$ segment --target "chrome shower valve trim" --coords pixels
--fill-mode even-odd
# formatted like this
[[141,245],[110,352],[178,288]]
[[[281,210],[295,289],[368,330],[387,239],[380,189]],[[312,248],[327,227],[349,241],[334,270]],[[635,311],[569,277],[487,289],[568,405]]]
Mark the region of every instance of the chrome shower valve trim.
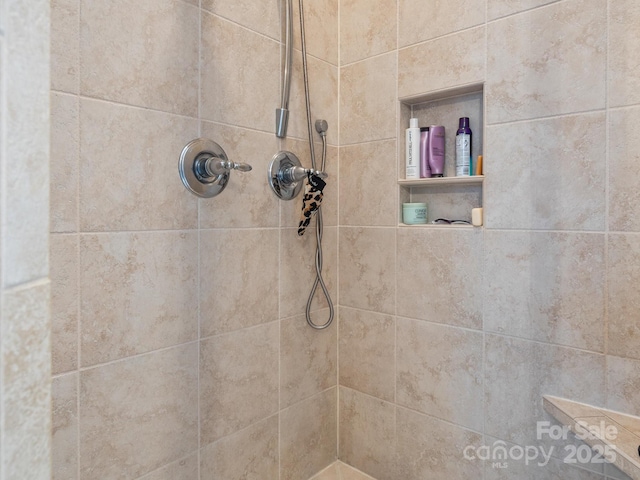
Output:
[[205,198],[209,198],[217,195],[223,191],[229,181],[231,169],[243,172],[251,171],[252,167],[245,163],[237,163],[230,161],[220,145],[208,139],[198,138],[188,143],[182,151],[179,162],[179,173],[184,186],[195,195]]

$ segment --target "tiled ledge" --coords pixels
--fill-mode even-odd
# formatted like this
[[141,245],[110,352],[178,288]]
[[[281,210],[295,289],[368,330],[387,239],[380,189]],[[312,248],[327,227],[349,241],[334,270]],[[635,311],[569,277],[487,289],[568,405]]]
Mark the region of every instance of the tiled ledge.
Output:
[[544,409],[564,425],[567,426],[591,447],[597,446],[606,447],[602,449],[605,454],[610,451],[615,451],[615,459],[612,463],[634,480],[640,480],[640,456],[638,451],[640,444],[640,417],[632,416],[609,410],[599,408],[565,399],[551,396],[543,396]]

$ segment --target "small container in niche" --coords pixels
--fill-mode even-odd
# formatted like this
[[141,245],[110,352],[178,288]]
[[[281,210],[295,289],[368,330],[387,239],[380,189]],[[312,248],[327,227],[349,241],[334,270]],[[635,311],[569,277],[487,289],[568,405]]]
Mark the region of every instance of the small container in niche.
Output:
[[403,223],[411,225],[418,224],[427,224],[427,203],[403,203]]

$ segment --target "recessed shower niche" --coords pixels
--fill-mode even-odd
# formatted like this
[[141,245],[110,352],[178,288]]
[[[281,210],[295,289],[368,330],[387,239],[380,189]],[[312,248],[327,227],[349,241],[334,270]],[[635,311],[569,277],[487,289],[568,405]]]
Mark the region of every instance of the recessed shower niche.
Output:
[[[469,117],[473,138],[472,146],[473,170],[478,156],[483,154],[484,122],[484,91],[483,84],[471,84],[463,86],[400,99],[400,119],[398,149],[398,166],[399,176],[398,183],[400,192],[399,225],[406,226],[402,221],[402,202],[423,202],[427,204],[428,226],[434,220],[440,218],[471,221],[471,209],[482,207],[484,175],[455,177],[455,140],[459,117]],[[420,127],[435,125],[445,125],[445,158],[444,177],[413,180],[405,180],[405,130],[409,126],[409,118],[418,118]],[[467,227],[467,225],[451,225],[451,227]]]

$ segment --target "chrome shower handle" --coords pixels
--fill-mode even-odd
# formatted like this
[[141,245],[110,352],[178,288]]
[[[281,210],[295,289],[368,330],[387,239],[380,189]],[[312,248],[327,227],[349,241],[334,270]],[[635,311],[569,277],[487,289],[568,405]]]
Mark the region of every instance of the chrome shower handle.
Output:
[[228,173],[231,169],[243,172],[247,172],[252,170],[251,165],[244,163],[238,163],[228,160],[223,159],[212,154],[206,153],[196,158],[194,168],[197,176],[201,177],[205,180],[212,177],[216,177]]
[[285,184],[292,184],[303,180],[309,176],[307,175],[313,175],[317,176],[321,178],[326,178],[329,176],[324,172],[312,169],[306,169],[300,166],[291,165],[279,171],[280,178],[278,179]]

